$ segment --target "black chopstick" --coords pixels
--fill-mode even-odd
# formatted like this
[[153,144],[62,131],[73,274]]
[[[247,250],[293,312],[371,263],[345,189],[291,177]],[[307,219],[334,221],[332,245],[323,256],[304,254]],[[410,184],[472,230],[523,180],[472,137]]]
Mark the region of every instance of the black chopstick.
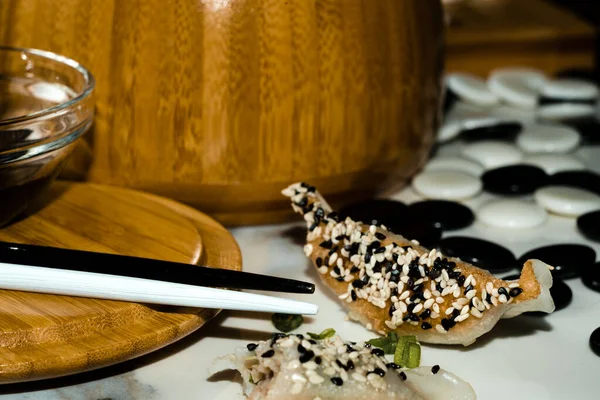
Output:
[[315,288],[314,284],[290,279],[237,271],[220,269],[181,263],[136,257],[25,244],[0,242],[0,262],[5,263],[104,274],[146,279],[199,286],[238,289],[263,290],[267,291],[310,294],[314,293]]

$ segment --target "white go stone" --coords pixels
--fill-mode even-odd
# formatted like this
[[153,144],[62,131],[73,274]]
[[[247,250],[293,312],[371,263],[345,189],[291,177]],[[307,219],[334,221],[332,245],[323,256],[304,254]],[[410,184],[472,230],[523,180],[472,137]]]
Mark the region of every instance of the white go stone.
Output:
[[485,106],[492,106],[498,104],[499,100],[498,96],[490,91],[485,81],[474,75],[462,73],[453,73],[446,76],[446,84],[449,89],[460,98],[465,101],[476,105]]
[[425,171],[456,171],[479,177],[483,174],[484,170],[483,166],[474,161],[459,157],[453,156],[437,156],[428,161],[424,168]]
[[600,209],[600,196],[588,191],[582,189],[564,186],[549,186],[538,189],[534,194],[534,197],[538,204],[550,212],[561,215],[571,217],[577,217],[588,212]]
[[561,171],[574,170],[582,170],[586,169],[585,164],[574,156],[569,154],[546,154],[543,153],[539,154],[525,155],[524,163],[536,166],[542,168],[547,174],[553,174]]
[[477,177],[456,171],[424,171],[416,176],[412,181],[412,185],[415,191],[427,198],[434,199],[459,200],[471,198],[481,192],[482,188],[481,180]]
[[503,101],[514,106],[529,109],[536,108],[539,89],[546,83],[547,79],[545,75],[540,71],[528,68],[501,68],[492,71],[488,79],[488,86],[491,92],[497,95]]
[[543,224],[547,218],[547,212],[537,204],[531,201],[506,199],[495,200],[483,205],[477,212],[477,218],[484,224],[493,227],[507,229],[529,229]]
[[517,138],[517,144],[520,149],[529,153],[564,153],[572,151],[578,147],[581,139],[580,134],[574,129],[564,125],[556,124],[533,124],[526,127],[522,133]]
[[481,141],[469,144],[462,149],[462,154],[469,159],[479,163],[487,169],[491,169],[504,166],[520,163],[523,158],[523,153],[514,145],[501,141],[487,140],[489,141]]

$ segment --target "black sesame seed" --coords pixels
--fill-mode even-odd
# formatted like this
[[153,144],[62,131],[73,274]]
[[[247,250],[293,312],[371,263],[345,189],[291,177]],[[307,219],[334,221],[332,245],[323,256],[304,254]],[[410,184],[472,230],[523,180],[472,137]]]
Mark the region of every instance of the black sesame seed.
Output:
[[[390,281],[393,282],[398,283],[400,279],[400,278],[399,274],[393,274],[393,272],[390,278]],[[397,294],[397,289],[395,288],[393,289],[396,289],[396,296]]]
[[409,314],[409,319],[414,322],[418,322],[420,319],[418,315],[414,314]]
[[350,370],[348,366],[343,364],[341,361],[336,359],[336,363],[338,366],[346,371]]
[[299,360],[301,363],[305,363],[311,360],[314,356],[315,355],[313,351],[309,350],[299,356]]
[[434,280],[437,279],[441,274],[441,270],[437,269],[434,268],[429,271],[428,276],[431,277],[429,278]]
[[415,292],[419,292],[423,290],[424,285],[422,284],[418,284],[413,287],[413,291]]
[[412,246],[403,246],[401,247],[405,250],[412,249]]
[[335,238],[337,242],[338,241],[341,241],[345,239],[347,237],[344,235],[339,235]]
[[268,358],[272,357],[275,353],[275,352],[272,348],[261,355],[262,358]]
[[322,358],[320,356],[316,356],[314,360],[314,362],[318,365],[320,365],[322,362]]
[[316,220],[315,220],[311,226],[309,227],[309,231],[314,231],[314,229],[318,226],[320,221]]
[[416,304],[414,303],[412,303],[407,306],[407,311],[409,314],[413,312],[413,311],[416,306]]
[[427,330],[432,328],[432,325],[427,322],[423,322],[421,325],[421,327],[423,330]]
[[411,279],[409,279],[406,283],[408,289],[412,290],[414,286],[414,281]]
[[[398,294],[398,290],[395,286],[393,289],[392,287],[390,294],[391,292],[391,296],[397,296]],[[392,277],[394,276],[393,274]],[[391,281],[391,278],[390,279]]]
[[364,346],[364,348],[370,348],[373,346],[371,344],[367,343],[365,343]]
[[384,262],[386,274],[388,272],[392,272],[393,270],[393,262],[389,261]]
[[509,297],[509,294],[505,287],[500,287],[498,290],[499,295],[500,295],[504,294],[507,297]]
[[299,353],[305,353],[306,351],[306,349],[302,344],[298,344],[298,345],[297,349]]
[[375,235],[376,238],[380,240],[385,240],[386,238],[387,237],[383,234],[379,232],[376,232]]
[[360,270],[357,266],[353,266],[350,271],[352,273],[356,273],[360,271]]
[[367,246],[367,250],[373,251],[374,250],[380,248],[381,244],[379,241],[375,240],[374,240]]
[[256,350],[256,349],[258,346],[259,345],[254,343],[250,343],[246,346],[248,350],[248,351],[252,351]]
[[350,370],[354,370],[355,366],[354,362],[352,360],[348,360],[347,365],[348,369]]
[[315,340],[311,339],[310,339],[307,341],[313,345],[317,344],[317,342]]
[[328,220],[329,219],[331,219],[337,222],[339,221],[339,214],[338,216],[337,212],[332,212],[327,215]]
[[455,318],[459,316],[461,311],[457,309],[454,309],[452,313],[452,318]]
[[306,197],[304,197],[300,199],[301,200],[295,203],[295,204],[300,207],[305,207],[308,203],[308,198]]
[[395,304],[394,306],[393,303],[389,309],[389,312],[388,313],[390,317],[391,317],[396,310]]
[[393,253],[392,256],[392,260],[396,263],[398,259],[398,255],[399,256],[397,253]]
[[352,301],[356,301],[357,300],[357,296],[355,291],[353,289],[350,294],[351,296]]
[[342,386],[343,384],[343,380],[341,378],[337,377],[332,377],[331,380],[331,382],[338,386]]
[[305,337],[301,334],[296,334],[296,337],[301,340],[305,339],[303,338]]
[[381,247],[377,248],[374,252],[374,254],[379,254],[385,252],[385,247]]
[[386,376],[385,375],[385,371],[383,369],[379,368],[375,368],[374,370],[369,372],[368,374],[370,373],[374,373],[382,377]]
[[364,287],[366,283],[360,280],[355,280],[352,282],[352,286],[359,289]]
[[456,263],[451,261],[449,261],[446,259],[444,259],[444,261],[449,269],[454,269],[456,267]]
[[441,322],[443,328],[448,331],[449,330],[456,325],[456,323],[453,319],[443,318]]
[[440,283],[438,283],[440,282],[436,283],[436,290],[441,293],[442,291],[443,293],[443,288],[442,288]]
[[330,249],[332,248],[333,244],[331,240],[327,240],[320,243],[319,246],[323,248]]
[[365,285],[366,284],[369,282],[370,278],[369,276],[365,274],[362,279],[362,281]]
[[323,261],[321,257],[317,257],[315,261],[315,262],[317,266],[317,267],[321,267],[323,263]]
[[404,372],[400,372],[399,375],[400,378],[405,381],[407,380],[407,377],[405,373]]
[[439,365],[434,365],[431,369],[431,370],[433,374],[437,374],[438,373],[440,369]]
[[335,266],[333,268],[333,272],[338,275],[340,275],[340,271],[339,267]]
[[426,310],[422,312],[419,316],[421,319],[425,319],[430,318],[431,314],[431,310],[430,309],[426,309]]
[[335,279],[339,282],[343,282],[345,280],[343,276],[340,276]]
[[365,264],[369,264],[371,259],[371,253],[367,252],[365,255]]
[[457,271],[453,271],[448,274],[449,276],[449,278],[454,279],[458,279],[461,275],[461,273]]
[[514,288],[510,289],[509,294],[512,297],[516,297],[522,293],[524,289],[517,287]]
[[384,351],[382,349],[378,348],[374,348],[371,350],[371,354],[373,354],[377,356],[384,356]]
[[337,252],[338,248],[337,246],[336,246],[332,248],[328,251],[328,255],[331,256],[332,254]]
[[460,275],[457,279],[457,284],[458,282],[459,286],[463,286],[466,280],[467,279],[463,276],[465,275]]
[[488,293],[486,297],[486,299],[487,303],[491,304],[492,303],[491,298],[491,294]]
[[315,215],[319,217],[320,218],[324,217],[325,216],[325,212],[324,212],[323,208],[319,207],[315,210]]
[[376,263],[374,267],[373,268],[373,273],[376,273],[381,272],[382,268],[382,265],[380,263]]
[[400,369],[401,367],[400,365],[394,363],[390,363],[386,364],[386,366],[388,369]]
[[328,256],[326,256],[323,261],[323,263],[326,267],[327,266],[329,265],[329,261],[330,257]]
[[289,336],[283,333],[273,333],[270,345],[272,347],[275,343],[276,341],[280,339]]
[[473,286],[470,284],[465,288],[464,293],[465,294],[469,292],[469,291],[473,289]]

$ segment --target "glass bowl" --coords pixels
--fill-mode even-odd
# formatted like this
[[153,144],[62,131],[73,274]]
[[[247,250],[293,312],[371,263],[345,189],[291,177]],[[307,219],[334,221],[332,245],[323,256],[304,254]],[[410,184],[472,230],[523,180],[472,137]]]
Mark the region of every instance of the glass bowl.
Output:
[[58,174],[77,141],[92,125],[94,114],[94,79],[90,72],[74,60],[46,51],[0,46],[0,200],[0,227],[5,225],[28,210],[30,206],[43,193]]

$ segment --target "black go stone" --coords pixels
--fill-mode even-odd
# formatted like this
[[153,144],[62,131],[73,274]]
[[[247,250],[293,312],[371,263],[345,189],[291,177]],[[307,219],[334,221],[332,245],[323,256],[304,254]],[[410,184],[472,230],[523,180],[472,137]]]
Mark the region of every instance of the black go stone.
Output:
[[599,356],[600,356],[600,327],[599,327],[592,332],[589,343],[590,343],[590,347],[595,354]]
[[[552,286],[550,289],[550,293],[555,305],[555,312],[561,310],[565,308],[571,303],[573,296],[572,290],[564,281],[559,278],[554,278]],[[545,316],[549,315],[548,313],[540,312],[526,312],[525,315],[534,316]],[[520,276],[515,274],[502,278],[505,280],[517,280]]]
[[403,202],[386,199],[372,199],[351,204],[344,207],[339,211],[342,221],[347,217],[365,224],[372,224],[374,220],[378,224],[382,224],[389,228],[392,225],[400,225],[407,215],[407,207]]
[[427,248],[436,248],[442,237],[442,230],[429,221],[423,221],[413,217],[411,217],[406,219],[403,223],[398,226],[389,227],[392,231],[401,235],[410,240],[415,240],[419,242],[419,244]]
[[600,210],[596,210],[582,215],[577,218],[577,227],[580,233],[587,238],[593,241],[600,242]]
[[556,73],[555,76],[558,78],[563,78],[583,80],[598,84],[600,84],[600,72],[593,69],[577,68],[567,68],[569,69],[564,69]]
[[546,183],[548,176],[545,171],[538,167],[524,164],[518,164],[496,168],[485,172],[481,178],[484,190],[495,194],[506,195],[519,195],[530,194]]
[[555,244],[541,247],[531,250],[524,254],[519,259],[520,266],[530,259],[538,259],[555,268],[551,271],[553,276],[563,279],[571,279],[579,276],[581,272],[588,268],[592,268],[596,260],[596,252],[589,246],[578,244]]
[[460,132],[459,136],[467,141],[492,140],[501,140],[514,141],[516,137],[523,129],[522,123],[517,122],[500,122],[495,124],[480,126],[468,129],[464,129]]
[[587,268],[581,272],[581,278],[584,285],[590,289],[600,293],[600,263],[596,263],[591,268]]
[[596,145],[600,143],[600,121],[595,117],[584,117],[582,118],[576,118],[564,119],[560,121],[563,124],[569,126],[578,131],[581,137],[582,144]]
[[558,172],[550,176],[545,185],[546,186],[553,186],[557,185],[574,187],[584,189],[600,195],[600,175],[591,171],[581,171],[564,171]]
[[506,271],[515,268],[517,265],[514,254],[509,250],[502,246],[495,243],[480,239],[470,237],[458,236],[444,238],[440,242],[438,248],[445,255],[451,257],[457,257],[464,261],[493,272],[497,272]]
[[408,210],[412,218],[416,218],[420,220],[427,221],[443,231],[454,230],[465,228],[471,225],[475,219],[474,214],[470,208],[457,202],[442,200],[427,200],[414,203],[408,206]]

